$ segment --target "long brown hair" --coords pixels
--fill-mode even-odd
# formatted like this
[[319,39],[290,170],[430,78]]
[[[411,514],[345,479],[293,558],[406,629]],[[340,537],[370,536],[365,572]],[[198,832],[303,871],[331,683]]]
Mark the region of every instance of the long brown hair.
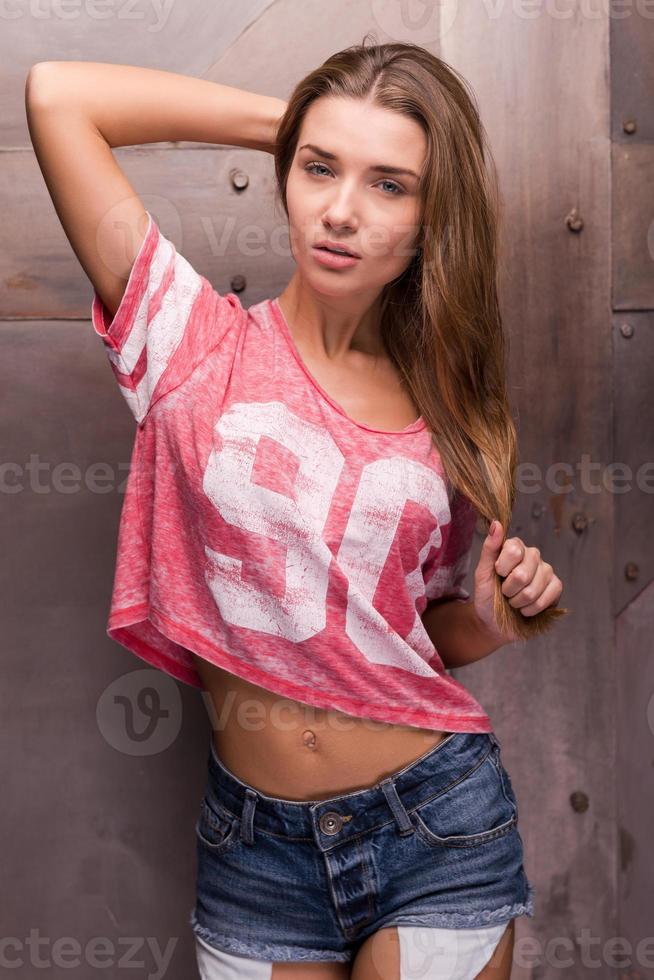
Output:
[[[274,153],[277,190],[287,216],[286,185],[303,119],[311,103],[323,95],[362,99],[413,118],[424,128],[428,149],[420,184],[420,232],[413,257],[402,275],[384,286],[381,297],[380,333],[390,358],[430,429],[449,481],[456,491],[465,495],[488,524],[496,517],[507,534],[515,499],[514,472],[517,461],[517,439],[506,390],[507,340],[503,328],[496,290],[499,198],[497,176],[475,97],[462,76],[432,53],[410,42],[366,45],[365,41],[335,53],[296,85],[279,125]],[[498,629],[525,639],[546,630],[567,610],[555,606],[525,618],[501,592],[502,578],[495,576],[494,615]]]

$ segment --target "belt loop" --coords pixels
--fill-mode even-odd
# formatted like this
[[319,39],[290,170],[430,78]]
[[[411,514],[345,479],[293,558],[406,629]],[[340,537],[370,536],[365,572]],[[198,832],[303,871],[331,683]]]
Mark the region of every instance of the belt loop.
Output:
[[494,751],[496,758],[499,758],[500,750],[500,745],[499,740],[493,732],[487,732],[491,745],[491,751]]
[[405,836],[416,831],[399,796],[392,777],[388,777],[381,781],[381,786],[388,803],[398,826],[400,835]]
[[256,792],[247,786],[245,789],[245,800],[241,815],[241,829],[240,834],[243,841],[248,844],[253,844],[254,840],[253,833],[253,820],[258,796]]

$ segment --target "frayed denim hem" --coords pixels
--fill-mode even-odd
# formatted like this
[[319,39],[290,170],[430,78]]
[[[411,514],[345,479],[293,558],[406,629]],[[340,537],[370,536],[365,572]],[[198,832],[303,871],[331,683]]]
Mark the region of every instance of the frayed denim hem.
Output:
[[333,951],[266,943],[245,943],[237,939],[220,935],[201,925],[198,921],[194,910],[190,913],[189,921],[194,933],[211,945],[225,952],[235,955],[257,960],[283,962],[347,962],[351,961],[352,953],[340,953]]
[[[535,891],[532,885],[527,882],[527,895],[524,903],[507,904],[495,910],[487,910],[471,913],[442,913],[436,912],[420,914],[411,914],[390,916],[375,923],[375,930],[395,926],[419,926],[435,928],[475,928],[501,924],[521,915],[534,916]],[[367,934],[361,938],[367,938]]]

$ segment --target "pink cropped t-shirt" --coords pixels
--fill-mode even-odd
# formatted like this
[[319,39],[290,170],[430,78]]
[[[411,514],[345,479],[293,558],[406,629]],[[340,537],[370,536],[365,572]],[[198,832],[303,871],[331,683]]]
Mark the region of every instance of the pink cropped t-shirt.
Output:
[[148,212],[148,228],[114,318],[94,291],[91,325],[102,339],[116,380],[137,424],[119,527],[115,573],[107,629],[109,636],[153,666],[194,687],[203,687],[189,651],[256,685],[305,704],[389,723],[462,732],[492,732],[491,719],[465,687],[448,673],[420,618],[431,599],[469,600],[463,581],[469,568],[476,513],[469,500],[453,490],[423,417],[399,431],[385,431],[353,420],[319,384],[302,361],[277,299],[267,299],[245,309],[235,293],[221,294],[177,251]]

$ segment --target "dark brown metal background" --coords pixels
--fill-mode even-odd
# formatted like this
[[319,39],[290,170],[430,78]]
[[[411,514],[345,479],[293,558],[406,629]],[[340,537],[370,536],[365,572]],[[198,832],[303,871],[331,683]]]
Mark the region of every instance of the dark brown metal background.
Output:
[[[632,488],[624,494],[581,486],[578,468],[585,457],[602,471],[614,461],[636,468],[652,458],[653,294],[652,262],[654,21],[631,6],[631,17],[611,18],[605,4],[571,3],[572,17],[552,15],[553,4],[528,17],[516,3],[443,5],[441,31],[407,18],[395,2],[317,4],[289,0],[210,4],[187,0],[158,31],[146,19],[93,19],[83,7],[75,20],[22,16],[4,20],[0,42],[3,220],[0,224],[2,458],[23,473],[32,453],[51,468],[68,460],[84,469],[99,460],[125,473],[135,432],[100,343],[89,324],[91,291],[56,217],[29,143],[23,108],[24,75],[36,60],[79,59],[152,65],[287,98],[294,82],[331,53],[374,31],[378,40],[403,39],[426,45],[464,74],[477,94],[500,173],[503,201],[500,295],[510,340],[510,383],[522,459],[540,473],[533,492],[520,490],[510,533],[539,548],[564,582],[569,617],[546,637],[504,648],[485,661],[454,673],[481,700],[493,720],[519,801],[526,870],[536,889],[536,918],[519,918],[513,980],[645,980],[654,970],[637,957],[637,944],[654,934],[651,906],[654,746],[652,628],[652,496]],[[169,749],[140,759],[115,750],[96,724],[96,708],[110,682],[145,665],[105,636],[122,493],[38,492],[27,480],[26,489],[3,493],[3,737],[5,781],[2,935],[26,938],[33,927],[50,936],[157,936],[161,944],[178,939],[168,976],[195,976],[188,914],[194,875],[193,826],[203,782],[209,728],[201,696],[182,684],[174,707],[180,731]],[[239,289],[245,306],[280,293],[294,266],[283,248],[283,213],[273,202],[272,158],[235,148],[162,144],[115,151],[139,195],[183,253],[220,290]],[[631,943],[631,964],[616,968],[601,950],[617,936]],[[248,255],[239,228],[262,228],[268,252]],[[51,968],[48,977],[121,976],[123,971]],[[236,169],[248,175],[247,187],[239,192],[231,180]],[[11,975],[32,980],[28,963]],[[583,937],[596,941],[584,958]]]

